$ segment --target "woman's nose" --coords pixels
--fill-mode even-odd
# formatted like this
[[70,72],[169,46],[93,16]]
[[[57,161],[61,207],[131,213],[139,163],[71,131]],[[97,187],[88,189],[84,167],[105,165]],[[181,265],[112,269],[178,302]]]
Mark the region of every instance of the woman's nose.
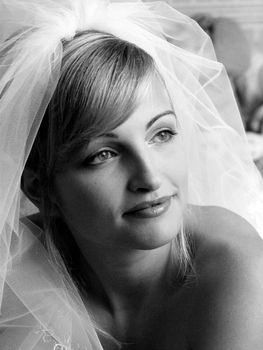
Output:
[[136,161],[132,162],[131,167],[131,175],[128,186],[130,191],[135,192],[150,192],[155,191],[159,189],[161,185],[161,180],[158,169],[154,163],[149,159],[144,158],[141,156]]

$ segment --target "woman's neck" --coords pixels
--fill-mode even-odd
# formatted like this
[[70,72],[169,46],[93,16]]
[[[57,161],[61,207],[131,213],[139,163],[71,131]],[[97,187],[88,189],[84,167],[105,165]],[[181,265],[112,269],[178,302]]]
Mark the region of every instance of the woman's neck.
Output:
[[171,244],[153,250],[132,252],[125,254],[108,250],[107,252],[95,250],[91,253],[84,249],[82,250],[85,261],[81,266],[89,281],[92,295],[88,294],[87,305],[92,312],[97,323],[105,330],[121,341],[133,341],[139,334],[143,327],[147,325],[149,321],[158,310],[163,308],[168,298],[169,287],[167,272],[169,271],[171,248]]
[[[127,307],[137,308],[143,305],[148,297],[167,289],[167,280],[170,279],[171,269],[174,276],[178,271],[178,267],[171,263],[171,255],[175,254],[172,250],[172,246],[171,242],[158,248],[150,250],[139,250],[110,247],[105,247],[88,243],[80,242],[76,242],[82,254],[79,259],[78,266],[84,279],[89,281],[89,287],[95,296],[104,296],[113,310],[118,309],[123,305]],[[33,223],[42,228],[42,221],[39,213],[29,218]]]
[[93,294],[98,295],[103,295],[107,300],[113,312],[123,309],[126,310],[131,309],[138,310],[144,306],[148,299],[165,290],[167,283],[166,283],[171,251],[171,244],[166,245],[152,250],[126,250],[116,251],[116,246],[114,249],[108,248],[105,250],[100,247],[89,246],[89,248],[80,245],[84,260],[81,264],[82,272],[90,279],[92,286]]

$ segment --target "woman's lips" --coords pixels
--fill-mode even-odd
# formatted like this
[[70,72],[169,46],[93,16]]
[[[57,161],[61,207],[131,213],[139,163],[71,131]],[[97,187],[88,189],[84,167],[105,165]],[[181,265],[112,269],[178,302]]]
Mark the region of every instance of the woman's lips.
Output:
[[126,212],[124,214],[125,216],[139,218],[152,218],[160,216],[168,210],[171,204],[171,200],[173,196],[165,196],[152,201],[145,201],[138,204],[130,209]]

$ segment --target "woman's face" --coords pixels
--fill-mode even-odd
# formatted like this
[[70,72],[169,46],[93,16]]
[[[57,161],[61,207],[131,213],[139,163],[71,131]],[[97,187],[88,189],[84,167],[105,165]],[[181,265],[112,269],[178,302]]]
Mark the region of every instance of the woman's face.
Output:
[[133,249],[152,249],[163,245],[171,241],[176,235],[180,227],[187,196],[187,174],[186,165],[179,125],[163,83],[156,76],[146,90],[143,83],[140,89],[137,106],[128,119],[111,132],[92,140],[87,146],[85,153],[85,158],[82,163],[71,167],[55,177],[56,200],[59,210],[70,230],[78,241],[108,247],[125,247]]

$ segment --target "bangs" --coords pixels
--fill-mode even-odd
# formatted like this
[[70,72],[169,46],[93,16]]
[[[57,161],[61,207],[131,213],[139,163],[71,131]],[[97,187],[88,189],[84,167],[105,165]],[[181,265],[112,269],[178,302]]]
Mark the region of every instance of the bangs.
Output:
[[108,34],[95,32],[89,32],[84,34],[82,33],[73,40],[71,45],[65,47],[64,61],[62,65],[62,73],[55,96],[56,106],[56,119],[59,126],[58,133],[61,137],[57,138],[59,153],[57,159],[59,167],[77,158],[77,154],[93,138],[110,131],[125,121],[133,111],[136,106],[137,96],[141,85],[155,70],[153,59],[146,52],[132,44]]

